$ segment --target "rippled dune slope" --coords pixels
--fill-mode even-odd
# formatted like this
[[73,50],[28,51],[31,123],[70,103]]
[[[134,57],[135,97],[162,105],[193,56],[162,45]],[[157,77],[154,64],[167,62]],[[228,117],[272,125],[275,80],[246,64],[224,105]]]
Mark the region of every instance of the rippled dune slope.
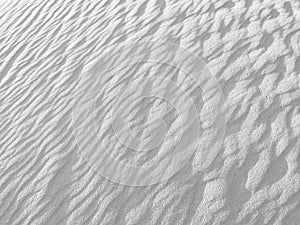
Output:
[[[225,224],[251,225],[275,224],[300,225],[300,20],[300,2],[296,0],[143,0],[136,1],[130,0],[38,0],[7,0],[2,2],[0,13],[0,197],[0,224],[15,225],[65,224],[70,225],[198,225]],[[80,147],[94,146],[96,138],[90,135],[82,142],[75,136],[73,111],[77,95],[85,93],[98,83],[97,78],[104,78],[104,84],[110,84],[102,96],[89,96],[87,101],[96,99],[95,120],[105,135],[101,137],[107,151],[119,161],[138,165],[142,165],[168,155],[178,137],[178,115],[169,103],[156,99],[136,105],[131,114],[136,127],[151,116],[162,115],[167,117],[166,138],[155,153],[134,152],[121,145],[108,134],[107,116],[113,104],[111,100],[130,71],[125,71],[109,78],[100,75],[89,81],[87,74],[100,74],[105,72],[98,64],[107,65],[118,62],[112,57],[104,57],[104,52],[113,51],[126,43],[146,40],[153,42],[172,42],[202,58],[218,81],[225,101],[226,128],[222,144],[215,159],[204,167],[206,154],[199,153],[200,140],[190,144],[190,148],[195,148],[195,152],[184,167],[168,180],[153,185],[141,186],[122,185],[105,178],[94,169],[80,153]],[[138,75],[159,72],[161,76],[171,77],[189,90],[196,100],[201,94],[179,71],[156,66],[139,68],[134,73]],[[183,95],[174,95],[180,107],[185,110],[186,103]],[[200,116],[205,126],[205,103],[199,102]],[[156,80],[152,92],[164,90],[165,86]],[[85,114],[76,121],[83,126],[83,119],[91,119],[93,114]],[[136,131],[143,137],[152,132],[146,129]],[[147,115],[138,114],[144,106]],[[143,89],[142,82],[137,84],[137,90]],[[189,118],[188,113],[183,110],[184,117]]]

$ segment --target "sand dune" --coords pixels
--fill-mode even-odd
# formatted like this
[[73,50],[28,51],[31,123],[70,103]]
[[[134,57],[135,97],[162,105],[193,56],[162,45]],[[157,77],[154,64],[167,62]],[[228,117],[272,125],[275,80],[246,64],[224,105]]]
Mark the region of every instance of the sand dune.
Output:
[[[257,225],[269,224],[300,225],[300,4],[298,0],[228,0],[176,1],[154,0],[144,1],[121,0],[27,1],[5,0],[0,9],[0,224],[11,225],[78,225],[202,225],[220,224]],[[130,43],[154,43],[148,55],[143,48],[130,48]],[[171,43],[185,50],[169,49],[158,43]],[[158,62],[133,64],[137,59]],[[127,128],[120,119],[124,116],[130,124]],[[203,61],[193,61],[195,55]],[[142,167],[154,163],[152,167]],[[120,70],[112,71],[117,66]]]

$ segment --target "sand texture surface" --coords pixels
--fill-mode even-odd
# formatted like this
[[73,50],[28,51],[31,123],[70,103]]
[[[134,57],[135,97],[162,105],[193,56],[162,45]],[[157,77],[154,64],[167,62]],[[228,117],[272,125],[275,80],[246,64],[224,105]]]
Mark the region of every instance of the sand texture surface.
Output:
[[[2,0],[0,8],[0,225],[265,225],[300,225],[300,0],[294,0]],[[126,118],[129,125],[125,126],[121,118]],[[139,46],[129,43],[146,43]],[[111,70],[119,66],[120,71]]]

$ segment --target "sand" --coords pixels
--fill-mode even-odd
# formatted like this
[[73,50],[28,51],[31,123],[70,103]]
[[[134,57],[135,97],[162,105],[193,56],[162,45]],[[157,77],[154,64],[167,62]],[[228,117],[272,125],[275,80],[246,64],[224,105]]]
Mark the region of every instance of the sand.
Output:
[[300,2],[295,0],[192,0],[156,1],[111,0],[91,1],[85,0],[63,1],[5,0],[0,7],[0,207],[0,224],[11,225],[209,225],[274,225],[300,225]]

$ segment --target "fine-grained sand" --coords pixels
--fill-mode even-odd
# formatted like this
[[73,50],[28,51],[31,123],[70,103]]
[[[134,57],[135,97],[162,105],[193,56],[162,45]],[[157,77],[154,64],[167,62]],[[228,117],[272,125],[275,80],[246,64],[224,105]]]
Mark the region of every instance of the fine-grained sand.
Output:
[[[300,225],[300,23],[300,2],[296,0],[76,0],[2,0],[0,8],[0,200],[0,225],[191,225],[264,225]],[[188,109],[188,100],[184,94],[172,94],[174,105],[163,99],[152,99],[139,103],[131,109],[119,110],[131,118],[133,132],[145,139],[153,133],[140,124],[151,124],[156,130],[164,129],[156,138],[165,137],[154,152],[136,152],[123,146],[110,133],[109,114],[114,104],[112,100],[123,84],[129,93],[121,91],[118,95],[125,98],[118,104],[128,106],[126,101],[150,87],[143,82],[135,83],[129,79],[132,68],[109,77],[108,71],[112,63],[124,62],[128,56],[108,55],[122,45],[146,40],[153,42],[173,42],[203,59],[218,82],[224,101],[223,119],[226,126],[217,125],[216,143],[221,144],[215,156],[211,148],[203,148],[210,125],[209,108],[205,108],[205,98],[195,84],[179,71],[166,66],[143,67],[133,71],[139,76],[158,73],[162,76],[171,78],[196,100],[204,136],[198,140],[192,131],[187,136],[195,139],[180,146],[182,150],[195,150],[191,157],[180,164],[183,168],[168,180],[151,185],[125,185],[114,182],[109,176],[127,172],[104,160],[101,165],[112,165],[112,174],[95,170],[88,161],[99,158],[92,156],[87,160],[81,154],[86,148],[97,149],[99,140],[115,160],[140,166],[165,157],[169,157],[175,144],[180,140],[181,125],[189,127],[193,125]],[[151,88],[152,93],[165,93],[167,84],[154,79]],[[86,109],[84,116],[73,114],[77,98],[85,96],[77,110]],[[108,84],[95,95],[86,95],[99,84]],[[120,130],[120,137],[132,143],[128,131]],[[92,122],[96,124],[101,137],[87,132],[93,128]],[[164,128],[155,122],[158,117],[164,117],[167,122]],[[74,123],[82,125],[82,137],[74,131]],[[155,170],[152,179],[169,170]],[[94,109],[86,107],[86,102],[92,100]],[[136,145],[141,150],[146,149],[147,143]],[[179,119],[183,115],[183,124]]]

